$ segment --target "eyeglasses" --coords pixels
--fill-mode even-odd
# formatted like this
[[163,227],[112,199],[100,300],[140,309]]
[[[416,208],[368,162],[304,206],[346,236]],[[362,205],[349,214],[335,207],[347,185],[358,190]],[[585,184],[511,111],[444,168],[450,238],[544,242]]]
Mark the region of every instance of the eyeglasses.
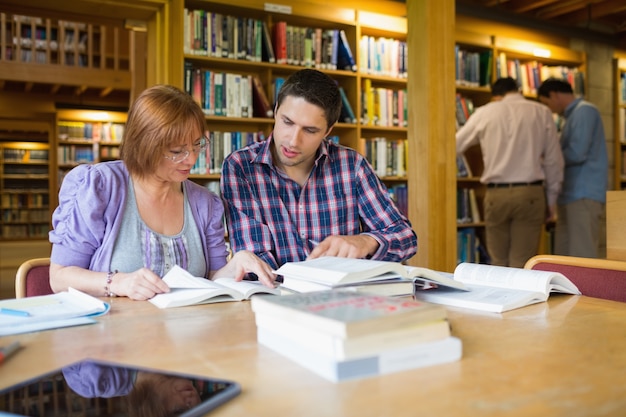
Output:
[[[185,149],[178,151],[169,151],[170,155],[164,155],[164,158],[168,159],[174,163],[177,164],[185,160],[190,154],[190,150]],[[192,146],[192,150],[193,150],[195,154],[199,154],[200,152],[205,150],[208,144],[208,141],[206,137],[202,137]]]

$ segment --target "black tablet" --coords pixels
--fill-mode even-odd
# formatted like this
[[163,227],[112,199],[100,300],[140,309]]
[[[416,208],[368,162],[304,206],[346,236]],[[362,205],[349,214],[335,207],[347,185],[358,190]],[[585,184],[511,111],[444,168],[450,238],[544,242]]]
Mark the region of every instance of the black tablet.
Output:
[[0,390],[0,416],[57,416],[62,417],[80,415],[91,416],[142,417],[191,417],[202,416],[241,393],[241,387],[237,382],[221,379],[131,366],[87,359],[5,389]]

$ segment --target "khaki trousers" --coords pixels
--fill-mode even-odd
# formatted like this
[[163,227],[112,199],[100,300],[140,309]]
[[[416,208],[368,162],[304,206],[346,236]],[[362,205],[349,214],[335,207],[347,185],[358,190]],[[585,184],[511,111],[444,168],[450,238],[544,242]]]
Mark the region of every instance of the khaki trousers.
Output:
[[557,206],[557,219],[555,231],[555,254],[592,258],[597,258],[605,256],[599,251],[601,246],[601,240],[605,218],[605,205],[597,201],[588,199],[581,199],[568,204]]
[[487,188],[485,199],[486,245],[493,265],[516,267],[523,267],[527,260],[538,253],[542,230],[547,214],[545,193],[543,185],[520,186],[497,188]]

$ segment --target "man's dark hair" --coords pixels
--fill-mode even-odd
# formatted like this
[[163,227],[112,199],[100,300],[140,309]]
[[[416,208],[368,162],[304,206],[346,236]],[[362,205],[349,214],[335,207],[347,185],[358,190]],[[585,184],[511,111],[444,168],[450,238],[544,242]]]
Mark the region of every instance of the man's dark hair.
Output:
[[276,107],[276,111],[287,96],[299,97],[304,98],[307,102],[315,105],[323,109],[326,119],[328,129],[338,121],[340,115],[342,102],[339,90],[336,82],[327,75],[317,70],[311,69],[303,69],[292,74],[285,82],[278,93]]
[[551,92],[557,92],[573,94],[573,90],[569,82],[562,79],[554,78],[549,78],[540,85],[538,92],[538,96],[549,97]]
[[516,80],[510,77],[503,77],[505,78],[500,78],[493,83],[491,90],[493,96],[503,96],[510,92],[519,92],[519,86]]

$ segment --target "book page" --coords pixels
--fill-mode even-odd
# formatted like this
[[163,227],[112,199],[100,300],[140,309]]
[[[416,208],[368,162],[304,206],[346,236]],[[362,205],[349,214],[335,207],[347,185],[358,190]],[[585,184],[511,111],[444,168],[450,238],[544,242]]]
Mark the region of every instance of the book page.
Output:
[[15,311],[23,312],[23,315],[4,314],[0,312],[0,327],[28,325],[33,323],[42,322],[95,315],[106,313],[111,306],[96,298],[72,288],[71,292],[65,291],[53,294],[38,296],[15,299],[9,299],[0,301],[0,309],[7,309]]
[[457,307],[467,308],[491,312],[502,312],[543,301],[547,300],[547,295],[537,292],[491,287],[476,285],[468,285],[470,291],[460,291],[453,289],[443,288],[420,291],[415,293],[415,298],[423,301]]
[[408,272],[409,276],[417,278],[420,280],[443,286],[467,291],[466,286],[462,282],[455,280],[453,274],[431,270],[426,268],[419,267],[405,266]]
[[469,263],[462,263],[457,266],[454,275],[456,280],[466,283],[466,284],[488,286],[492,287],[514,289],[536,292],[549,295],[549,282],[556,276],[560,276],[566,279],[562,274],[552,272],[488,265]]
[[403,265],[399,263],[361,259],[334,257],[322,257],[311,260],[299,262],[288,262],[275,271],[276,274],[306,280],[334,285],[341,283],[358,282],[368,279],[375,278],[384,273],[389,272],[393,272],[397,275],[404,275],[406,271]]
[[246,299],[252,295],[258,293],[262,293],[280,295],[281,293],[278,288],[271,288],[264,285],[259,281],[249,281],[247,280],[237,281],[233,278],[219,278],[214,281],[221,285],[232,289],[242,294],[243,298]]
[[190,289],[195,288],[199,289],[202,288],[221,288],[221,286],[217,285],[211,280],[194,276],[184,269],[177,265],[174,265],[163,278],[163,281],[171,288],[186,288]]

